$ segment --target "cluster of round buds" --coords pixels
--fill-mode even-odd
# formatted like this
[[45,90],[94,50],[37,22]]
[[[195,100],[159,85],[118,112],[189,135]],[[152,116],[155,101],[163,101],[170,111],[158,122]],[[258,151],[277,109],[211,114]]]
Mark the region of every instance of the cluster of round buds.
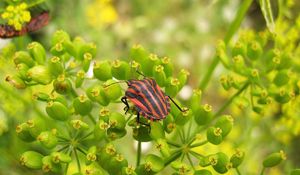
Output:
[[2,18],[7,21],[8,25],[12,26],[17,30],[21,30],[23,24],[30,21],[31,20],[31,16],[29,11],[28,10],[28,6],[25,2],[19,4],[14,6],[15,5],[8,5],[5,10],[1,15]]

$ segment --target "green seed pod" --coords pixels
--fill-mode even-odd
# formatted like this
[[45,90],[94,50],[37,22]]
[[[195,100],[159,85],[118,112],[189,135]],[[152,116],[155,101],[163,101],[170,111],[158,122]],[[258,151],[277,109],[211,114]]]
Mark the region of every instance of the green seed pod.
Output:
[[216,51],[216,57],[221,61],[224,66],[224,67],[229,68],[230,68],[230,61],[226,52],[226,45],[224,41],[223,40],[219,40],[217,44]]
[[114,60],[112,63],[111,72],[112,72],[112,76],[116,78],[117,79],[122,80],[126,80],[130,79],[130,65],[126,62],[118,60]]
[[197,124],[200,125],[204,125],[208,123],[212,120],[213,115],[212,114],[212,106],[208,104],[206,104],[202,106],[195,112],[194,113],[195,117],[194,118]]
[[126,166],[128,167],[124,167],[123,166],[121,175],[137,175],[136,171],[135,173],[135,168],[132,166]]
[[224,90],[228,90],[232,87],[231,86],[229,82],[228,77],[226,75],[222,75],[220,79],[220,82],[222,86],[224,89]]
[[172,97],[175,97],[179,91],[179,87],[180,83],[178,79],[177,78],[169,77],[166,82],[165,93],[168,95]]
[[216,128],[221,128],[222,132],[222,134],[221,132],[223,138],[225,138],[230,132],[233,126],[233,122],[234,120],[232,116],[230,115],[222,115],[217,121],[215,125]]
[[171,163],[171,167],[178,171],[178,172],[180,175],[183,174],[187,174],[191,169],[192,168],[188,165],[184,163],[177,160],[178,161],[175,161]]
[[35,99],[41,101],[45,101],[46,102],[50,100],[50,96],[47,94],[42,92],[38,92],[34,94],[33,95],[33,99]]
[[121,114],[117,112],[112,112],[111,114],[110,112],[109,119],[109,123],[111,128],[122,129],[124,129],[126,125],[126,121],[124,116]]
[[[104,173],[100,166],[95,163],[93,163],[85,167],[84,173],[85,171],[84,175],[103,175]],[[82,175],[81,173],[80,175]]]
[[94,101],[98,103],[103,106],[107,106],[110,102],[109,98],[105,96],[103,90],[104,92],[103,86],[99,86],[100,85],[96,86],[92,86],[88,88],[86,93],[90,100]]
[[259,82],[260,76],[258,75],[260,75],[259,70],[255,69],[249,69],[245,72],[247,72],[247,76],[251,82],[258,84],[259,84]]
[[70,163],[72,160],[72,158],[67,154],[60,152],[52,152],[51,154],[52,158],[52,162],[57,164],[58,163]]
[[254,106],[253,105],[252,110],[258,114],[261,114],[263,112],[263,108],[259,106]]
[[154,122],[150,123],[151,130],[150,132],[150,136],[153,140],[162,139],[160,138],[165,138],[165,135],[163,127],[161,124],[162,123],[157,122]]
[[164,139],[159,138],[159,139],[156,140],[155,148],[161,153],[163,157],[169,157],[171,153],[170,154],[170,149],[166,140]]
[[260,58],[263,52],[262,48],[259,42],[253,41],[248,45],[247,54],[247,56],[252,60],[256,60]]
[[16,51],[13,57],[13,60],[16,66],[17,65],[23,63],[27,65],[29,67],[31,67],[35,65],[35,62],[34,61],[28,52],[24,51],[18,51],[17,53]]
[[49,70],[46,66],[40,65],[36,66],[35,66],[29,69],[27,73],[28,78],[30,78],[34,81],[41,84],[45,85],[49,84],[52,80],[51,74]]
[[279,93],[278,91],[274,96],[275,100],[278,102],[283,104],[289,102],[291,98],[290,94],[288,94],[284,88],[279,89]]
[[210,127],[209,129],[208,127],[207,134],[207,140],[211,143],[215,145],[217,145],[221,143],[223,139],[222,136],[222,129],[220,128]]
[[56,101],[61,103],[66,106],[68,106],[68,103],[65,97],[59,94],[50,94],[50,100],[52,101]]
[[58,141],[55,134],[51,131],[43,131],[45,132],[41,132],[39,136],[37,138],[38,141],[45,147],[49,149],[51,149],[55,147],[57,145]]
[[62,43],[60,42],[58,43],[56,43],[50,50],[50,51],[52,55],[59,56],[65,53],[64,47]]
[[46,130],[47,128],[45,121],[41,118],[40,117],[36,117],[32,119],[31,119],[26,122],[29,128],[29,131],[32,136],[36,138],[41,132]]
[[204,157],[200,157],[199,160],[199,165],[202,167],[206,167],[211,165],[211,161],[212,163],[214,159],[215,161],[217,158],[215,154],[212,154]]
[[63,43],[67,41],[70,41],[70,37],[68,33],[62,30],[57,30],[53,35],[51,41],[51,45],[53,46],[57,44],[58,43]]
[[281,150],[280,152],[276,152],[271,154],[265,158],[263,162],[263,166],[266,168],[273,167],[279,164],[280,162],[281,164],[281,161],[286,159],[286,157],[285,153]]
[[185,124],[191,119],[192,115],[192,111],[185,107],[181,108],[185,111],[184,112],[180,112],[175,118],[175,123],[178,125],[183,126]]
[[64,70],[63,65],[61,60],[62,59],[56,56],[55,56],[51,58],[48,63],[49,70],[52,75],[52,76],[56,77],[61,74],[62,74]]
[[148,164],[143,163],[145,164],[140,164],[135,170],[136,174],[141,175],[152,175],[157,174],[151,170],[152,166],[149,162]]
[[63,46],[67,53],[73,56],[73,57],[77,57],[77,53],[78,53],[74,43],[72,41],[66,40],[63,42]]
[[133,138],[138,141],[143,142],[148,142],[152,140],[152,138],[150,136],[149,131],[149,127],[140,126],[136,128],[133,128]]
[[277,68],[278,69],[280,70],[285,69],[289,69],[293,64],[293,57],[291,53],[287,52],[286,52],[282,54],[280,63]]
[[291,175],[300,175],[300,169],[295,169],[291,171],[290,174]]
[[114,145],[110,143],[109,143],[102,149],[101,150],[99,154],[100,155],[98,160],[100,164],[103,168],[107,169],[109,161],[117,154],[116,150]]
[[94,76],[98,79],[102,81],[104,81],[108,80],[112,78],[111,67],[110,62],[106,60],[107,61],[100,61],[99,63],[97,60],[94,64],[93,71]]
[[268,40],[269,34],[267,31],[262,31],[258,33],[258,39],[257,37],[259,44],[260,42],[261,46],[265,46]]
[[86,73],[89,69],[90,65],[93,58],[92,54],[88,52],[86,54],[85,52],[83,56],[83,60],[82,67],[83,69]]
[[100,119],[95,126],[94,131],[94,135],[95,139],[100,141],[101,140],[106,136],[106,131],[109,127],[109,124]]
[[230,160],[231,164],[232,162],[232,167],[235,168],[237,168],[242,162],[244,158],[245,154],[243,151],[237,150],[236,151],[231,157]]
[[88,96],[82,95],[79,96],[73,100],[73,106],[75,110],[75,112],[83,116],[84,116],[90,113],[93,107],[92,103],[93,102],[86,97]]
[[193,112],[193,113],[197,112],[197,111],[200,107],[200,105],[202,97],[202,91],[199,89],[194,89],[193,92],[190,102],[190,107]]
[[130,58],[134,60],[135,61],[142,63],[145,63],[143,62],[147,59],[148,55],[148,52],[140,45],[135,45],[131,48],[130,53]]
[[18,89],[24,89],[26,88],[26,84],[25,83],[21,78],[16,75],[9,75],[4,79],[13,86]]
[[173,115],[171,113],[163,120],[163,124],[164,130],[168,133],[170,133],[175,130],[176,126]]
[[181,69],[178,75],[178,79],[180,83],[179,88],[180,89],[187,83],[188,77],[190,74],[187,70],[183,69]]
[[27,167],[31,169],[41,169],[42,167],[42,161],[43,155],[37,152],[33,151],[26,151],[28,152],[24,152],[20,158],[20,164]]
[[82,43],[81,45],[77,45],[79,46],[78,49],[78,55],[79,53],[78,57],[79,59],[84,61],[85,57],[87,53],[91,55],[87,57],[90,57],[91,58],[90,60],[94,57],[95,57],[97,49],[95,44],[93,43]]
[[211,162],[212,166],[213,166],[214,170],[221,174],[223,174],[227,172],[229,167],[228,168],[229,160],[229,159],[227,155],[222,152],[219,152],[215,155],[217,155],[217,157],[216,161]]
[[245,56],[247,51],[247,45],[241,42],[242,41],[237,41],[233,47],[232,50],[232,57],[234,57],[238,55]]
[[35,140],[35,137],[32,136],[30,132],[30,129],[27,123],[21,123],[23,124],[19,124],[16,128],[16,132],[18,137],[22,140],[26,142],[31,142]]
[[113,157],[109,163],[110,168],[108,169],[110,174],[120,174],[122,170],[123,167],[127,167],[128,166],[128,162],[124,157],[124,156],[120,154],[115,154],[117,155]]
[[22,63],[21,63],[16,66],[16,67],[18,78],[19,76],[22,80],[26,81],[30,81],[30,78],[27,77],[27,72],[29,69],[29,68],[26,64]]
[[273,80],[273,83],[279,87],[283,86],[284,85],[288,84],[289,80],[290,79],[287,71],[285,70],[280,71],[278,72]]
[[110,80],[106,81],[103,85],[104,87],[102,92],[104,93],[103,95],[109,99],[111,101],[119,100],[120,96],[121,98],[122,93],[122,89],[119,84],[115,83],[117,82],[113,80]]
[[46,107],[46,111],[48,115],[52,118],[56,120],[64,121],[68,119],[69,119],[70,115],[70,113],[67,107],[63,104],[57,101],[52,101],[48,102],[48,103]]
[[72,84],[70,80],[66,78],[64,74],[62,74],[58,76],[57,79],[55,79],[53,83],[53,87],[56,92],[60,94],[66,94],[71,92],[72,90]]
[[145,169],[148,170],[148,169],[153,171],[154,172],[160,172],[164,167],[164,162],[162,158],[153,154],[148,154],[145,159]]
[[36,42],[31,42],[33,43],[28,44],[27,49],[32,57],[38,64],[43,65],[45,63],[46,57],[46,52],[44,48],[40,43]]
[[233,66],[233,70],[237,73],[243,75],[245,75],[245,67],[246,69],[244,58],[242,55],[237,55],[232,58]]
[[43,157],[42,162],[43,163],[42,168],[43,172],[48,173],[46,172],[50,172],[59,173],[60,172],[62,168],[61,164],[57,164],[52,162],[52,156],[48,155],[50,156],[47,156]]
[[153,76],[155,80],[159,86],[164,87],[164,86],[166,82],[166,76],[164,71],[164,67],[162,65],[158,65],[154,67],[153,72]]
[[164,66],[164,70],[166,77],[171,77],[173,73],[173,64],[171,63],[171,59],[167,57],[163,57],[161,61],[163,66]]
[[113,140],[119,139],[125,136],[127,133],[126,129],[119,129],[113,128],[109,128],[107,131],[107,136],[110,141],[115,141]]
[[81,120],[75,119],[76,120],[71,120],[70,123],[74,129],[80,130],[84,130],[89,129],[89,125]]
[[153,75],[153,71],[154,67],[160,64],[161,62],[157,55],[153,54],[150,54],[147,58],[148,59],[145,59],[143,64],[141,64],[141,67],[143,72],[146,76],[150,76],[152,77]]
[[82,70],[81,70],[77,72],[75,82],[75,87],[77,88],[81,87],[84,81],[85,76],[85,72]]
[[108,109],[104,107],[105,108],[101,108],[99,112],[99,119],[104,121],[108,123],[109,123],[109,119],[110,113],[109,109]]
[[92,162],[96,161],[97,157],[96,153],[97,155],[97,147],[95,146],[91,146],[93,147],[90,147],[87,153],[86,158],[88,161]]
[[212,173],[208,170],[203,169],[201,170],[196,170],[193,175],[212,175]]

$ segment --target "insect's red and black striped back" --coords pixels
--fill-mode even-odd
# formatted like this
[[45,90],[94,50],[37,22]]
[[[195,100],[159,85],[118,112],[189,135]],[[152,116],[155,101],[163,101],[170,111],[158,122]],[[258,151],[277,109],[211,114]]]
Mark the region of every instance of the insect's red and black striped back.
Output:
[[169,99],[160,88],[157,84],[154,79],[150,78],[146,78],[142,80],[129,80],[128,83],[128,89],[127,89],[125,94],[128,99],[135,105],[136,109],[139,113],[141,115],[151,120],[159,120],[163,119],[169,114],[170,110],[170,106]]
[[38,30],[47,25],[50,19],[49,13],[48,11],[44,11],[31,19],[30,22],[23,26],[21,30],[20,31],[16,30],[15,29],[14,27],[6,24],[1,24],[0,27],[0,38],[10,38],[23,35],[29,32],[33,32]]

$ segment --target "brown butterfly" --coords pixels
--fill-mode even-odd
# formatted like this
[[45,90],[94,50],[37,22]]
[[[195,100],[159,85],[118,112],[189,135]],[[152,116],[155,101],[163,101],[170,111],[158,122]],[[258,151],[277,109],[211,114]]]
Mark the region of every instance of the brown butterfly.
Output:
[[18,31],[12,26],[5,24],[0,24],[0,38],[10,38],[20,36],[25,34],[28,33],[36,31],[47,25],[50,19],[50,16],[48,11],[44,11],[31,19],[27,24],[23,25],[22,29]]

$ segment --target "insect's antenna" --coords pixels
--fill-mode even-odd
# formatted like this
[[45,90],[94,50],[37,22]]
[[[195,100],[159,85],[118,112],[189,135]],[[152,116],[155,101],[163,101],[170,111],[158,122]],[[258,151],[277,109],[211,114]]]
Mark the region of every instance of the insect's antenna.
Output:
[[105,88],[115,84],[124,83],[126,83],[128,86],[128,81],[117,81],[119,82],[114,82],[110,84],[106,85],[104,83],[103,87]]

